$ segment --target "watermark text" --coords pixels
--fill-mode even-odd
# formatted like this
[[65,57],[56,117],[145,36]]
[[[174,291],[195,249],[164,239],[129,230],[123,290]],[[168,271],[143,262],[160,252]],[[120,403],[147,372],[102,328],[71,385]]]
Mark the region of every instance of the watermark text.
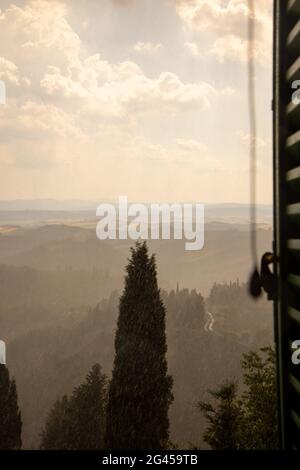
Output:
[[96,215],[102,219],[97,223],[96,232],[98,239],[123,240],[129,239],[134,240],[169,240],[173,238],[175,240],[185,240],[185,250],[190,251],[202,250],[204,243],[204,204],[146,204],[136,203],[128,204],[128,200],[127,196],[120,196],[117,207],[113,204],[107,203],[100,204],[97,209]]

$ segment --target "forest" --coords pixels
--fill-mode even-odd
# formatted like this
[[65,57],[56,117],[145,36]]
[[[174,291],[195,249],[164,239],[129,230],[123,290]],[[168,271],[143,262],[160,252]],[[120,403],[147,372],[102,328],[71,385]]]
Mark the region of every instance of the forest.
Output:
[[[271,305],[263,300],[254,303],[249,297],[245,281],[213,281],[209,290],[184,287],[178,280],[173,289],[160,289],[159,264],[156,257],[151,268],[153,281],[152,292],[148,294],[143,286],[133,288],[133,294],[124,306],[124,297],[127,290],[128,268],[133,261],[131,257],[125,273],[125,286],[122,290],[122,270],[108,269],[104,254],[102,268],[97,263],[80,269],[71,265],[54,269],[3,263],[0,267],[0,324],[3,337],[7,344],[8,370],[16,385],[17,398],[16,417],[21,414],[22,430],[18,435],[24,449],[61,448],[121,448],[129,443],[107,442],[107,423],[123,413],[114,405],[108,406],[118,354],[117,349],[127,336],[133,337],[128,325],[136,325],[136,320],[125,320],[126,332],[119,334],[121,312],[128,316],[131,308],[135,319],[144,315],[137,333],[136,350],[142,349],[138,355],[141,363],[134,366],[143,370],[151,354],[162,359],[159,383],[160,390],[168,390],[163,409],[156,422],[165,422],[164,437],[155,443],[141,442],[140,446],[188,448],[220,448],[227,443],[215,444],[211,429],[216,421],[211,413],[219,413],[225,402],[234,403],[239,423],[255,418],[255,411],[246,418],[250,412],[240,406],[241,399],[245,400],[247,381],[251,391],[251,379],[247,379],[249,370],[272,367],[265,388],[272,386],[274,363],[270,366],[271,350],[273,342]],[[148,251],[132,286],[138,286],[147,273],[147,264],[152,258]],[[61,244],[67,245],[64,235],[59,241],[47,240],[46,250],[52,249],[54,258],[60,253]],[[89,414],[94,417],[94,439],[87,440],[89,424],[84,420]],[[274,438],[268,443],[263,436],[259,443],[247,443],[255,448],[268,448],[274,446]],[[30,247],[33,261],[37,253],[46,253],[41,242],[42,234],[39,245]],[[160,304],[161,327],[150,322],[151,316],[158,309]],[[236,448],[247,448],[244,437],[234,437],[233,441]],[[135,370],[136,388],[148,382]],[[81,232],[76,230],[77,242],[88,248],[87,239],[77,236]],[[111,257],[111,267],[116,263],[117,257],[106,251],[106,258]],[[123,388],[118,384],[123,365],[117,374],[116,390]],[[151,349],[157,342],[161,347],[161,353]],[[125,365],[133,353],[133,360],[137,354],[127,351]],[[156,333],[149,331],[151,338],[147,340],[147,332],[156,325]],[[274,409],[265,419],[274,420]],[[27,256],[22,244],[21,259]],[[154,435],[155,423],[148,434]],[[74,238],[74,229],[63,229],[70,232]],[[63,252],[62,258],[68,258],[68,252]],[[126,246],[127,258],[130,254],[129,246]],[[146,409],[151,409],[152,404],[148,402]],[[86,402],[88,396],[92,409]],[[26,241],[27,232],[21,237]],[[242,434],[240,423],[238,434]],[[163,335],[159,341],[159,332]]]

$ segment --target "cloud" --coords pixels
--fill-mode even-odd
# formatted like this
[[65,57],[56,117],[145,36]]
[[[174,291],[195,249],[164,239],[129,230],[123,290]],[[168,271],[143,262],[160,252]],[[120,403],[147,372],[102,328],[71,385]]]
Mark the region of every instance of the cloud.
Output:
[[[216,39],[210,47],[202,50],[195,42],[186,42],[185,45],[188,50],[193,57],[199,59],[210,57],[216,58],[219,63],[222,64],[229,61],[231,62],[244,64],[247,63],[248,57],[248,42],[240,37],[230,34],[223,36]],[[261,43],[257,41],[254,50],[254,57],[260,65],[270,65],[271,58],[266,47]]]
[[179,113],[192,109],[208,109],[216,99],[229,93],[226,89],[218,90],[208,83],[204,82],[192,83],[184,83],[175,73],[163,72],[155,79],[147,77],[141,68],[131,61],[122,62],[118,64],[111,64],[101,59],[100,54],[88,58],[71,69],[64,75],[60,69],[51,67],[41,81],[41,87],[50,95],[56,95],[66,98],[74,97],[83,99],[83,106],[86,111],[97,111],[102,115],[121,117],[129,113],[137,115],[142,113],[155,112]]
[[[222,0],[176,0],[176,10],[179,16],[186,24],[190,29],[214,31],[220,34],[230,34],[245,35],[245,23],[250,13],[247,0],[228,0],[225,2]],[[259,36],[265,28],[271,26],[272,2],[269,0],[261,0],[255,3],[255,9],[256,7],[255,18]]]
[[[245,132],[243,131],[239,131],[238,134],[238,136],[240,140],[244,145],[249,146],[250,144],[251,139],[253,139],[253,138],[250,133]],[[256,141],[257,149],[259,150],[265,148],[267,145],[267,143],[264,138],[258,137],[257,136]]]
[[[232,182],[238,179],[241,159],[230,146],[230,137],[236,135],[236,119],[242,128],[245,122],[237,100],[229,100],[235,91],[227,85],[237,83],[224,73],[221,87],[217,87],[219,69],[213,59],[212,74],[208,74],[195,64],[182,50],[181,44],[186,42],[186,46],[195,57],[210,56],[220,61],[228,59],[229,51],[233,60],[240,60],[241,52],[237,52],[234,40],[246,41],[238,21],[233,21],[234,29],[228,28],[220,15],[221,26],[205,25],[194,8],[202,2],[176,1],[176,8],[170,11],[175,2],[167,0],[164,11],[173,14],[173,19],[168,17],[166,30],[151,29],[151,36],[142,36],[147,19],[141,2],[128,1],[140,21],[140,29],[126,30],[132,19],[124,26],[122,9],[114,7],[113,2],[123,6],[124,1],[106,1],[110,8],[103,8],[103,24],[94,32],[91,27],[94,11],[89,2],[79,1],[80,7],[69,0],[12,0],[10,6],[0,13],[0,27],[3,40],[0,44],[0,72],[11,88],[6,106],[0,107],[0,152],[2,180],[0,189],[2,197],[98,197],[100,193],[106,197],[113,197],[121,192],[136,200],[142,195],[144,199],[156,197],[160,200],[195,198],[219,198],[216,187],[224,189],[223,200],[239,193]],[[158,15],[162,12],[159,2],[146,1]],[[118,36],[108,34],[111,22],[113,31],[123,29]],[[174,51],[167,50],[167,44],[174,41]],[[152,38],[147,42],[138,42],[141,37]],[[215,138],[215,128],[220,130],[219,139]],[[231,42],[225,41],[230,35],[234,36]],[[190,11],[179,10],[185,5]],[[100,28],[108,20],[108,27]],[[239,185],[246,187],[244,179]]]
[[113,0],[113,4],[114,3],[117,5],[126,7],[127,5],[131,5],[135,3],[136,3],[137,0]]
[[10,130],[14,131],[17,139],[22,133],[25,137],[29,136],[28,132],[32,132],[31,137],[38,139],[41,135],[43,138],[47,134],[52,137],[56,135],[63,138],[69,137],[76,138],[83,137],[82,133],[76,124],[75,118],[52,104],[27,100],[21,106],[14,100],[10,100],[6,106],[0,106],[0,120],[2,136],[2,140],[5,140],[5,135]]
[[[176,10],[178,15],[188,29],[197,32],[208,32],[212,37],[212,45],[201,55],[210,54],[216,56],[221,63],[228,59],[243,62],[247,62],[247,20],[249,15],[249,11],[246,0],[230,0],[226,2],[219,0],[176,0]],[[263,0],[256,3],[256,13],[255,18],[256,29],[255,54],[256,58],[260,64],[270,66],[271,62],[272,38],[272,3],[268,0]],[[200,56],[197,44],[193,43],[186,43],[186,45],[194,56]]]
[[25,168],[47,168],[59,163],[59,162],[69,158],[66,154],[66,148],[70,150],[71,146],[87,144],[87,137],[77,125],[75,117],[65,112],[52,104],[39,102],[28,100],[20,105],[16,100],[10,99],[6,106],[0,106],[0,122],[1,162],[6,161],[11,165],[15,165]]
[[0,79],[10,82],[15,85],[19,86],[23,84],[28,85],[30,85],[30,80],[26,77],[20,76],[19,70],[16,64],[15,64],[9,60],[5,59],[4,57],[0,57]]
[[186,151],[187,152],[199,152],[206,153],[207,151],[207,146],[201,142],[198,141],[193,139],[177,139],[176,142],[177,146],[182,150]]
[[177,0],[177,12],[179,16],[186,24],[190,29],[201,30],[207,30],[219,33],[232,33],[241,34],[243,31],[244,20],[248,17],[248,9],[244,1],[229,0],[226,5],[220,0]]
[[[7,100],[7,105],[0,110],[1,137],[3,155],[10,155],[9,162],[23,166],[50,166],[76,157],[84,166],[96,160],[103,165],[103,159],[132,158],[155,161],[176,161],[192,153],[191,143],[178,142],[174,156],[168,147],[146,139],[137,131],[139,120],[149,119],[150,125],[155,116],[163,119],[189,112],[206,110],[230,94],[229,88],[217,89],[208,82],[183,80],[175,73],[161,71],[150,77],[133,59],[114,62],[105,58],[99,52],[91,54],[68,21],[68,10],[63,2],[42,0],[31,0],[22,7],[11,5],[0,15],[0,26],[8,42],[7,58],[0,58],[0,75],[18,86],[27,83],[26,94],[22,88]],[[135,44],[137,52],[156,53],[161,47],[159,43],[140,43]],[[0,54],[5,50],[3,42],[0,46]],[[105,132],[109,126],[110,133]],[[3,149],[6,142],[7,148]]]
[[185,45],[186,48],[188,49],[192,56],[197,57],[201,56],[200,55],[200,51],[199,48],[197,44],[193,42],[186,42]]
[[149,42],[139,42],[135,44],[133,48],[134,50],[141,53],[152,54],[156,53],[162,48],[162,44],[158,43],[156,44]]
[[[4,36],[12,46],[9,61],[6,65],[6,73],[17,82],[18,67],[31,80],[32,92],[41,98],[56,100],[56,106],[64,108],[66,113],[72,100],[73,106],[80,105],[82,114],[89,113],[118,118],[128,115],[134,116],[149,112],[156,113],[169,113],[176,114],[193,109],[198,110],[209,108],[219,96],[224,96],[224,90],[217,90],[210,84],[202,81],[194,82],[183,81],[177,74],[162,70],[156,77],[149,77],[132,59],[114,63],[106,59],[99,53],[89,55],[81,39],[68,22],[68,10],[63,2],[43,0],[30,0],[22,8],[15,5],[9,6],[0,16],[0,26]],[[161,47],[160,43],[140,42],[134,46],[138,52],[156,53]],[[19,65],[14,67],[13,62]]]
[[245,63],[247,62],[247,54],[248,50],[247,41],[240,38],[240,37],[232,35],[227,35],[219,38],[215,41],[212,47],[207,53],[216,57],[220,63],[224,63],[226,60],[230,60]]
[[[79,36],[72,29],[66,18],[67,10],[63,2],[52,0],[32,0],[25,3],[23,8],[17,6],[13,4],[8,7],[0,16],[0,26],[2,34],[6,39],[5,43],[10,45],[12,54],[19,56],[29,56],[37,51],[43,50],[44,54],[49,54],[50,50],[54,51],[68,58],[69,62],[76,61],[78,56],[81,43]],[[1,45],[5,50],[5,44]]]

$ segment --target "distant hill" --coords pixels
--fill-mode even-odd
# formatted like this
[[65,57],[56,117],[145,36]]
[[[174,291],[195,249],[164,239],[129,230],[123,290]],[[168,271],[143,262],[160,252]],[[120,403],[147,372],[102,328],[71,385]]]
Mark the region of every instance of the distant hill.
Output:
[[[130,240],[121,241],[115,240],[100,241],[96,238],[95,229],[84,229],[80,227],[57,224],[38,227],[22,227],[0,234],[0,264],[12,266],[26,266],[42,271],[59,271],[82,270],[91,271],[95,269],[110,273],[113,278],[118,278],[122,277],[129,251],[129,247],[134,243]],[[248,277],[251,264],[249,249],[249,233],[243,224],[207,223],[205,229],[205,245],[202,251],[187,252],[184,248],[184,241],[178,240],[161,240],[149,242],[150,250],[157,254],[159,280],[162,287],[169,290],[176,286],[177,282],[190,288],[198,288],[206,295],[214,282],[220,282],[238,279],[245,281]],[[272,249],[272,232],[270,228],[260,228],[258,232],[259,254]],[[111,286],[112,290],[120,288],[120,283]]]
[[[96,201],[83,201],[35,200],[24,200],[0,201],[0,225],[16,224],[16,225],[49,223],[49,221],[78,221],[95,220],[96,209],[101,202],[109,202],[117,206],[117,201],[104,201],[100,199]],[[250,208],[248,204],[229,204],[205,204],[205,217],[207,222],[220,221],[231,223],[249,223]],[[272,205],[259,205],[257,207],[257,219],[259,223],[272,223]],[[196,202],[203,203],[203,201],[197,201]]]

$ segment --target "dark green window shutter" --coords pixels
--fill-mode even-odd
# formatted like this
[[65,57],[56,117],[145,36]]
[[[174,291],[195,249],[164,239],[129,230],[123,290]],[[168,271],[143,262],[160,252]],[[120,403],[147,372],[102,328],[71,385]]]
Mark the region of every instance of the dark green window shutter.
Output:
[[275,249],[278,260],[276,267],[277,274],[279,281],[279,292],[278,299],[275,305],[275,331],[278,354],[278,365],[281,435],[283,448],[288,449],[295,448],[300,449],[300,365],[292,365],[292,343],[296,340],[300,340],[300,103],[292,103],[292,97],[296,90],[292,86],[296,80],[300,80],[300,0],[275,0],[274,31],[274,99],[273,103],[274,119],[274,215]]

